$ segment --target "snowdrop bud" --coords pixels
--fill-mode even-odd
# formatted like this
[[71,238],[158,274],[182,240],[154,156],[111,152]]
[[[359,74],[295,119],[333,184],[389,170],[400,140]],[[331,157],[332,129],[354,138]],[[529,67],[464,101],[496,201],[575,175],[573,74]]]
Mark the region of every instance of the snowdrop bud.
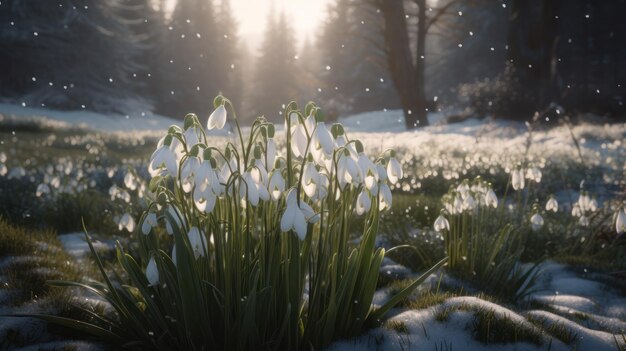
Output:
[[392,203],[392,195],[391,191],[389,187],[386,183],[384,183],[380,185],[379,192],[380,192],[379,196],[380,200],[379,205],[379,210],[382,211],[386,209],[391,209]]
[[537,231],[542,228],[544,224],[544,220],[542,216],[537,213],[536,213],[531,217],[530,221],[531,223],[531,227],[533,231]]
[[449,222],[442,214],[437,217],[434,223],[434,229],[436,232],[440,232],[444,230],[450,230],[450,227]]
[[40,197],[45,194],[49,194],[50,192],[50,188],[47,184],[41,183],[43,184],[39,184],[36,190],[36,196],[39,197]]
[[152,228],[156,227],[158,223],[156,213],[150,212],[145,216],[143,223],[142,224],[141,230],[144,235],[148,235],[151,232]]
[[498,200],[496,195],[494,191],[490,188],[485,195],[485,204],[486,206],[490,206],[494,208],[497,208],[498,206]]
[[284,212],[281,218],[281,231],[286,232],[290,230],[294,230],[300,239],[303,240],[306,238],[307,230],[307,224],[305,216],[301,210],[298,205],[297,192],[295,188],[289,189],[286,199],[286,207]]
[[332,125],[331,130],[331,134],[332,134],[334,139],[336,139],[340,136],[344,135],[345,133],[344,129],[342,125],[338,123],[336,123]]
[[208,130],[217,129],[222,129],[224,126],[226,122],[227,116],[227,111],[224,105],[220,105],[220,106],[216,108],[210,116],[207,123],[207,128]]
[[524,175],[522,169],[512,170],[511,181],[511,183],[514,190],[520,190],[524,189],[525,185]]
[[553,196],[551,196],[547,202],[545,207],[546,211],[558,212],[558,203],[555,197]]
[[206,252],[207,252],[206,239],[202,233],[201,233],[197,227],[192,227],[188,233],[188,238],[195,257],[196,259],[200,257],[204,257]]
[[196,115],[192,113],[188,113],[185,117],[184,119],[184,123],[183,128],[186,130],[190,128],[195,125],[197,120],[197,116]]
[[151,286],[155,286],[158,284],[159,280],[159,274],[157,266],[154,257],[151,257],[146,268],[146,272],[145,272],[147,280]]
[[403,172],[402,168],[400,164],[395,157],[391,157],[387,165],[387,175],[389,180],[392,184],[396,184],[398,180],[402,178],[403,176]]
[[124,213],[124,214],[120,219],[118,223],[118,228],[121,232],[124,228],[125,229],[129,232],[133,232],[135,228],[135,222],[132,216],[128,213]]
[[358,215],[362,215],[370,210],[371,206],[371,199],[367,190],[362,190],[359,194],[357,198],[356,207],[356,212]]
[[626,208],[622,206],[618,211],[616,215],[616,222],[615,222],[617,234],[621,234],[625,232],[626,232]]

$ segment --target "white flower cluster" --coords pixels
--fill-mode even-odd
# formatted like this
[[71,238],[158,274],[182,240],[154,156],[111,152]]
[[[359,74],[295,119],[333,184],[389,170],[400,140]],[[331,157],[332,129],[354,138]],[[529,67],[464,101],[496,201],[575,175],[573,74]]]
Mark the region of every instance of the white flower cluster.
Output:
[[511,171],[511,184],[514,190],[523,190],[526,184],[525,179],[532,181],[536,183],[540,183],[542,178],[542,173],[540,169],[536,167],[527,168],[524,173],[524,169],[518,166],[517,168]]
[[471,212],[478,207],[494,208],[498,208],[498,199],[490,183],[489,183],[478,178],[471,182],[465,178],[456,188],[452,188],[449,192],[442,197],[442,201],[444,209],[439,217],[434,221],[434,230],[438,232],[451,229],[449,223],[443,214],[457,215],[466,212]]
[[[374,162],[363,151],[363,147],[359,141],[349,139],[341,125],[335,124],[329,129],[323,120],[318,108],[314,106],[308,109],[306,118],[299,110],[291,112],[285,125],[287,144],[283,150],[278,149],[275,139],[275,126],[261,118],[252,126],[250,140],[246,146],[240,132],[241,148],[229,143],[222,149],[210,145],[204,129],[195,115],[188,115],[183,129],[174,125],[169,129],[168,134],[159,141],[157,148],[150,158],[149,171],[152,177],[173,178],[176,187],[190,199],[196,213],[207,215],[215,212],[221,204],[236,197],[243,211],[249,206],[253,209],[263,205],[281,208],[280,229],[284,232],[292,230],[304,241],[309,223],[317,223],[322,215],[319,210],[332,192],[334,198],[329,201],[354,201],[341,196],[348,191],[357,199],[349,206],[359,215],[369,212],[374,202],[380,211],[391,208],[392,198],[390,186],[403,177],[403,171],[393,151],[388,151]],[[207,123],[207,130],[225,128],[228,110],[222,102],[210,116]],[[184,219],[185,215],[171,216]],[[172,209],[180,214],[180,209]]]
[[573,204],[571,214],[575,217],[579,217],[578,223],[582,226],[589,226],[589,216],[598,210],[598,205],[597,201],[595,197],[591,197],[588,192],[582,191],[579,196],[577,202]]

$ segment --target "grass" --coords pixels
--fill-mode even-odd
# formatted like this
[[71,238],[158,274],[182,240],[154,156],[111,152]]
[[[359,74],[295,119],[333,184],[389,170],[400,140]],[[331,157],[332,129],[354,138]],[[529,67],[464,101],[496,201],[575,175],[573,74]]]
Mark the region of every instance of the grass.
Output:
[[9,259],[1,269],[0,274],[6,276],[6,284],[0,288],[10,289],[17,292],[16,298],[12,301],[12,305],[19,305],[35,299],[40,300],[45,300],[48,305],[55,307],[63,307],[67,298],[62,289],[51,288],[46,282],[51,279],[80,279],[91,271],[89,263],[85,263],[78,266],[74,261],[63,249],[54,232],[50,230],[32,230],[14,226],[10,224],[4,219],[0,217],[0,257]]
[[526,318],[532,323],[550,335],[568,345],[572,346],[578,335],[565,326],[565,323],[551,323],[545,318],[541,318],[529,316]]
[[393,330],[400,334],[408,334],[409,332],[408,326],[404,322],[400,321],[388,320],[384,325],[384,327],[390,330]]

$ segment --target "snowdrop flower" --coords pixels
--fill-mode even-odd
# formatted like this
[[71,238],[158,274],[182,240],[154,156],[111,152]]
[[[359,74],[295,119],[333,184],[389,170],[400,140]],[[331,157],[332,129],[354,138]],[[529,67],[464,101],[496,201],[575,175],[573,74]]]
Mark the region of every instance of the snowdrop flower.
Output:
[[318,122],[313,135],[312,141],[313,151],[316,151],[317,153],[321,152],[328,157],[332,156],[334,149],[335,145],[331,134],[328,130],[324,122]]
[[178,165],[175,154],[172,151],[169,146],[165,145],[161,145],[151,156],[149,165],[148,170],[152,177],[154,177],[163,173],[169,174],[173,177],[177,176]]
[[595,197],[591,199],[588,204],[588,209],[592,212],[596,212],[598,208],[598,204],[596,198],[595,200]]
[[180,174],[180,179],[183,191],[186,193],[190,192],[195,184],[195,180],[196,172],[200,165],[200,158],[196,156],[188,156],[183,163]]
[[266,170],[270,170],[273,166],[275,164],[276,158],[276,146],[275,142],[273,138],[268,138],[267,140],[265,158],[264,157],[265,164],[265,168]]
[[303,240],[306,238],[307,230],[307,224],[306,219],[303,213],[298,205],[297,192],[294,188],[289,190],[286,199],[286,208],[281,218],[281,231],[286,232],[290,230],[294,230],[300,239]]
[[588,217],[583,215],[579,219],[579,225],[583,226],[584,227],[588,227],[590,223],[590,221]]
[[7,159],[7,157],[5,153],[4,152],[0,152],[0,163],[6,163]]
[[361,183],[363,179],[363,175],[360,168],[354,159],[350,156],[342,153],[338,163],[337,177],[338,177],[341,189],[343,188],[348,184],[356,183]]
[[395,157],[391,157],[387,165],[387,175],[389,180],[392,184],[396,184],[398,180],[402,178],[403,176],[403,172],[402,168],[400,164]]
[[158,224],[157,219],[156,213],[152,212],[149,212],[145,217],[141,227],[141,230],[144,235],[148,235],[151,232],[152,228],[157,227]]
[[217,108],[216,108],[210,116],[207,123],[207,128],[208,130],[217,129],[222,129],[225,125],[227,117],[227,111],[224,105],[221,105]]
[[304,157],[308,143],[308,139],[304,125],[298,124],[295,128],[292,134],[291,139],[291,147],[293,154],[297,157]]
[[468,194],[466,198],[463,201],[463,206],[462,204],[463,210],[467,210],[471,211],[472,210],[476,207],[476,203],[474,199],[471,195]]
[[128,213],[124,213],[124,214],[120,219],[118,223],[118,228],[121,232],[124,228],[125,229],[129,232],[133,232],[135,228],[135,221],[132,216]]
[[546,211],[558,212],[558,203],[555,197],[553,196],[551,196],[547,202],[545,207]]
[[511,183],[514,190],[520,190],[524,189],[525,185],[524,174],[523,176],[523,171],[522,169],[512,170],[512,178]]
[[540,183],[541,181],[542,175],[541,171],[537,168],[535,167],[531,167],[533,168],[529,168],[526,173],[526,178],[533,181],[537,183]]
[[272,201],[277,202],[280,198],[285,189],[285,181],[280,171],[276,169],[270,173],[269,177],[269,181],[268,190],[271,196]]
[[239,193],[242,200],[246,200],[251,203],[252,206],[257,206],[259,202],[260,197],[259,196],[259,189],[257,184],[250,171],[243,174],[243,182],[239,182]]
[[318,182],[319,184],[319,174],[313,162],[306,162],[303,172],[302,179],[302,188],[305,192],[305,193],[310,199],[315,193]]
[[369,158],[364,152],[359,153],[357,162],[361,170],[364,177],[364,184],[367,190],[369,190],[372,195],[375,196],[377,195],[377,185],[379,178],[379,174],[376,166]]
[[0,176],[5,176],[7,174],[8,170],[7,166],[3,163],[0,163]]
[[542,216],[537,213],[536,213],[530,218],[531,227],[533,231],[537,231],[542,228],[544,224],[544,220]]
[[202,135],[200,131],[197,127],[193,126],[185,130],[183,134],[187,148],[190,149],[201,142],[201,137]]
[[155,286],[158,284],[159,280],[159,274],[157,266],[154,257],[151,257],[146,268],[146,277],[150,285],[151,286]]
[[617,234],[621,234],[625,232],[626,232],[626,208],[622,206],[618,211],[616,215],[615,225]]
[[138,185],[135,177],[132,172],[128,171],[125,176],[124,179],[124,183],[127,188],[131,190],[136,190]]
[[43,184],[39,184],[36,190],[36,196],[39,197],[40,197],[45,194],[49,194],[50,192],[50,188],[47,184],[41,183]]
[[196,259],[200,257],[204,257],[206,252],[207,252],[206,239],[202,234],[197,227],[192,227],[188,233],[188,238],[195,257]]
[[314,201],[322,200],[326,198],[328,195],[328,190],[330,183],[328,176],[322,173],[319,173],[318,180],[314,194],[310,198]]
[[212,166],[211,161],[205,160],[197,167],[195,178],[195,188],[193,194],[193,198],[197,209],[206,213],[209,213],[213,211],[217,197],[221,190],[220,184],[215,170]]
[[440,232],[444,230],[450,230],[450,228],[449,221],[442,215],[444,214],[440,214],[437,218],[434,223],[434,229],[436,232]]
[[371,206],[371,199],[367,191],[368,190],[362,190],[359,194],[356,201],[356,212],[359,216],[362,215],[370,210]]
[[389,187],[386,183],[382,183],[380,186],[379,191],[380,192],[379,197],[380,198],[379,205],[379,210],[382,211],[386,209],[391,209],[392,203],[392,195],[391,191]]
[[572,206],[572,210],[571,212],[572,216],[576,217],[580,217],[583,215],[583,211],[581,209],[578,203],[576,203]]
[[490,188],[491,189],[488,189],[486,194],[485,195],[484,199],[485,203],[486,206],[490,206],[494,208],[497,208],[498,206],[498,200],[496,195],[494,191]]

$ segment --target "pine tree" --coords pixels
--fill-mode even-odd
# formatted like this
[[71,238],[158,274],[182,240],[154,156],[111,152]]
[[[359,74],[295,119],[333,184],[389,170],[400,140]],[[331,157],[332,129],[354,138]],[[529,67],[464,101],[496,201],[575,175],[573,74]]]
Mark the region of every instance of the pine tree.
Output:
[[217,60],[217,34],[214,10],[212,0],[185,0],[178,1],[170,22],[167,44],[168,49],[167,54],[168,68],[173,74],[167,85],[170,94],[169,98],[162,100],[159,109],[169,115],[182,118],[186,113],[193,112],[201,115],[205,114],[211,109],[212,97],[219,93],[218,75],[214,64]]
[[257,61],[255,69],[254,89],[251,93],[251,109],[254,116],[264,115],[270,121],[280,121],[282,105],[296,99],[299,95],[299,86],[297,80],[297,67],[295,63],[295,51],[293,35],[284,13],[280,14],[278,21],[271,10],[264,41],[260,50],[261,54]]
[[237,35],[237,24],[233,16],[229,0],[222,0],[220,6],[216,22],[218,30],[217,37],[218,55],[216,64],[214,68],[218,76],[219,88],[221,92],[236,104],[236,109],[240,111],[243,93],[243,81],[239,43]]
[[2,75],[0,94],[11,100],[20,100],[30,105],[38,105],[66,109],[77,109],[84,108],[97,111],[126,113],[130,109],[139,108],[134,102],[141,101],[134,93],[138,90],[138,83],[132,80],[132,73],[138,69],[137,58],[141,50],[136,46],[137,40],[120,15],[121,3],[117,0],[84,0],[79,7],[70,1],[44,2],[33,0],[5,0],[0,7],[0,65],[7,73]]

